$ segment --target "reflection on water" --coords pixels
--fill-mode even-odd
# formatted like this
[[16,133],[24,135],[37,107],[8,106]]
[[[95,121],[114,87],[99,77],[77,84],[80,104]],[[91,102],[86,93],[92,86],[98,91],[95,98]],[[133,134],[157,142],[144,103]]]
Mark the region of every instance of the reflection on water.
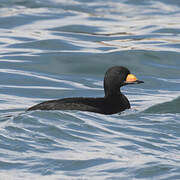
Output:
[[[1,151],[0,162],[0,174],[3,179],[80,179],[137,179],[180,179],[179,170],[179,136],[179,108],[180,56],[179,52],[180,42],[179,34],[180,30],[180,4],[178,0],[139,1],[121,0],[123,1],[105,0],[87,1],[75,0],[68,1],[44,0],[6,1],[2,0],[0,4],[0,75],[1,79],[0,88],[0,147]],[[138,78],[144,80],[144,84],[135,86],[123,87],[122,91],[131,102],[132,108],[122,113],[109,116],[86,112],[70,111],[47,111],[25,112],[27,108],[35,104],[46,100],[66,97],[79,96],[97,97],[104,96],[103,87],[104,72],[110,67],[116,65],[122,65],[128,67]]]

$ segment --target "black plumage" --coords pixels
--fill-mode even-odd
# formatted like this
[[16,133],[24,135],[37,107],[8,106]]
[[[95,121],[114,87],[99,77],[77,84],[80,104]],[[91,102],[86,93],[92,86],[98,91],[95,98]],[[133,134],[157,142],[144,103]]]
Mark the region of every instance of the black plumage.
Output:
[[100,98],[87,97],[87,98],[83,97],[65,98],[63,99],[46,101],[36,105],[29,108],[28,111],[33,110],[75,110],[86,111],[104,114],[112,114],[120,112],[130,108],[130,104],[127,98],[121,93],[120,88],[121,87],[125,85],[132,84],[136,84],[143,83],[143,81],[138,81],[134,75],[135,79],[132,79],[128,80],[128,75],[130,75],[130,71],[126,68],[121,66],[115,66],[110,68],[109,68],[105,74],[104,81],[104,88],[105,96]]

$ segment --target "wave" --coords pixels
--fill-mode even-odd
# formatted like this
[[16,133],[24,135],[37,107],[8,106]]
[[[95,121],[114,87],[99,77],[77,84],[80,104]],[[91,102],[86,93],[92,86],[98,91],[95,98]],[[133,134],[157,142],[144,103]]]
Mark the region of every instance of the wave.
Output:
[[180,113],[180,95],[179,97],[171,101],[166,102],[155,105],[149,108],[144,111],[146,113]]

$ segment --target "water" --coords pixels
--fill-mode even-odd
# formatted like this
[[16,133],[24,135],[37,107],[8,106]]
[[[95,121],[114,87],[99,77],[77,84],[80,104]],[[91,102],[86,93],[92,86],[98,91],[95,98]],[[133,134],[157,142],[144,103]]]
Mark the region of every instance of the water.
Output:
[[[0,103],[0,179],[16,180],[23,179],[98,179],[114,179],[127,180],[138,179],[173,180],[180,179],[180,90],[180,19],[180,4],[178,0],[138,1],[125,0],[117,1],[113,0],[103,1],[99,0],[91,1],[72,0],[67,2],[54,0],[1,0],[0,5]],[[123,87],[122,91],[126,94],[131,103],[132,108],[120,114],[108,115],[108,116],[89,112],[69,111],[48,111],[25,112],[27,108],[35,104],[47,100],[73,96],[91,96],[96,97],[103,96],[103,77],[106,69],[114,65],[122,65],[127,67],[141,80],[146,82],[142,84]]]

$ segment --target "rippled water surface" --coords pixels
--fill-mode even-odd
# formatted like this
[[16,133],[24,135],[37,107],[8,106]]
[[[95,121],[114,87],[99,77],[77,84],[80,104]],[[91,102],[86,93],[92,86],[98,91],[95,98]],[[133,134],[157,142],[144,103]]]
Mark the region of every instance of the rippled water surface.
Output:
[[[0,179],[54,179],[94,179],[101,180],[105,179],[130,180],[134,179],[153,180],[180,180],[180,1],[160,0],[143,1],[123,0],[98,0],[94,1],[70,0],[1,0],[0,5],[0,112]],[[103,77],[107,68],[115,65],[122,65],[128,67],[144,84],[128,86],[122,88],[123,93],[127,96],[131,103],[132,108],[120,114],[108,115],[76,111],[38,111],[26,112],[27,108],[35,104],[46,100],[66,97],[83,96],[96,97],[103,96]]]

